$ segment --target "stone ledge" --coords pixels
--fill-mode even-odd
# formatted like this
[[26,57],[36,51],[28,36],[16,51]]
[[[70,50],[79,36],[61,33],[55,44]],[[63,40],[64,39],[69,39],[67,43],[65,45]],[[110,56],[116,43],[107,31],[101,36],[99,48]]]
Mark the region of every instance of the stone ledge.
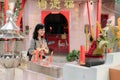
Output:
[[29,60],[28,64],[27,68],[28,66],[28,70],[34,71],[40,73],[47,75],[52,77],[59,78],[62,76],[62,68],[58,66],[54,65],[50,66],[44,66],[37,63],[34,63],[30,61]]

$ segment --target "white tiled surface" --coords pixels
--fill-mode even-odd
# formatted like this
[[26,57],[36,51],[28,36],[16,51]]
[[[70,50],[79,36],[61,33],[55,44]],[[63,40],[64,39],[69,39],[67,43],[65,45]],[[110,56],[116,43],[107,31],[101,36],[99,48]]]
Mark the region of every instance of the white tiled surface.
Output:
[[[59,78],[57,79],[43,74],[32,71],[28,70],[24,70],[17,68],[15,68],[15,75],[14,80],[62,80],[62,78]],[[5,69],[0,69],[0,80],[6,80],[6,75],[5,77],[6,74]],[[7,78],[7,80],[8,80],[8,79]]]
[[23,80],[23,70],[21,69],[16,68],[15,73],[15,80]]
[[[14,80],[23,80],[23,70],[18,68],[16,68],[15,71],[15,76]],[[0,68],[0,80],[6,80],[6,76],[4,75],[6,75],[6,71],[5,68]],[[7,71],[7,73],[8,73],[8,72]]]
[[22,80],[63,80],[62,77],[58,78],[51,77],[40,73],[29,70],[24,70],[23,73],[23,77],[24,79]]

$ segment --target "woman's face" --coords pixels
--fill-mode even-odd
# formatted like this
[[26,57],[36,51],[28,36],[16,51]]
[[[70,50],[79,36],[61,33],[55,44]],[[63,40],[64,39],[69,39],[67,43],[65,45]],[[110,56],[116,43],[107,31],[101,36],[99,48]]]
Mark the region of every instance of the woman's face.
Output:
[[39,29],[38,32],[38,36],[44,36],[45,30],[45,28],[41,29]]

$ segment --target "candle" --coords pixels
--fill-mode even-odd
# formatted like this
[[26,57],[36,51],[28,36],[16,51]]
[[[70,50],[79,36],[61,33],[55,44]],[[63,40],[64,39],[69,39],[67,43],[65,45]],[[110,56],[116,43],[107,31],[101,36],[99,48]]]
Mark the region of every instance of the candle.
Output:
[[38,61],[39,51],[40,50],[36,50],[36,51],[33,62],[37,62]]
[[52,51],[49,59],[49,63],[52,64],[53,60],[53,51]]
[[6,13],[9,8],[8,4],[9,0],[4,0],[4,6],[5,4],[4,9],[4,15],[5,13],[4,18],[4,23],[6,23]]
[[80,65],[85,65],[85,48],[82,44],[80,47]]
[[40,54],[40,64],[42,61],[42,57],[43,59],[42,51]]

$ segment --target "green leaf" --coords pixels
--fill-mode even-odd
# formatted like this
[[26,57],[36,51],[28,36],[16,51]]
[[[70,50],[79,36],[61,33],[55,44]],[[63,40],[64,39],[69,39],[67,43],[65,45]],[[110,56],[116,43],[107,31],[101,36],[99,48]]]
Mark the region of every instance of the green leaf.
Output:
[[120,0],[115,0],[116,3],[120,4]]
[[66,56],[67,61],[75,61],[76,59],[80,59],[79,58],[80,51],[74,50],[73,51],[69,53],[67,57]]

